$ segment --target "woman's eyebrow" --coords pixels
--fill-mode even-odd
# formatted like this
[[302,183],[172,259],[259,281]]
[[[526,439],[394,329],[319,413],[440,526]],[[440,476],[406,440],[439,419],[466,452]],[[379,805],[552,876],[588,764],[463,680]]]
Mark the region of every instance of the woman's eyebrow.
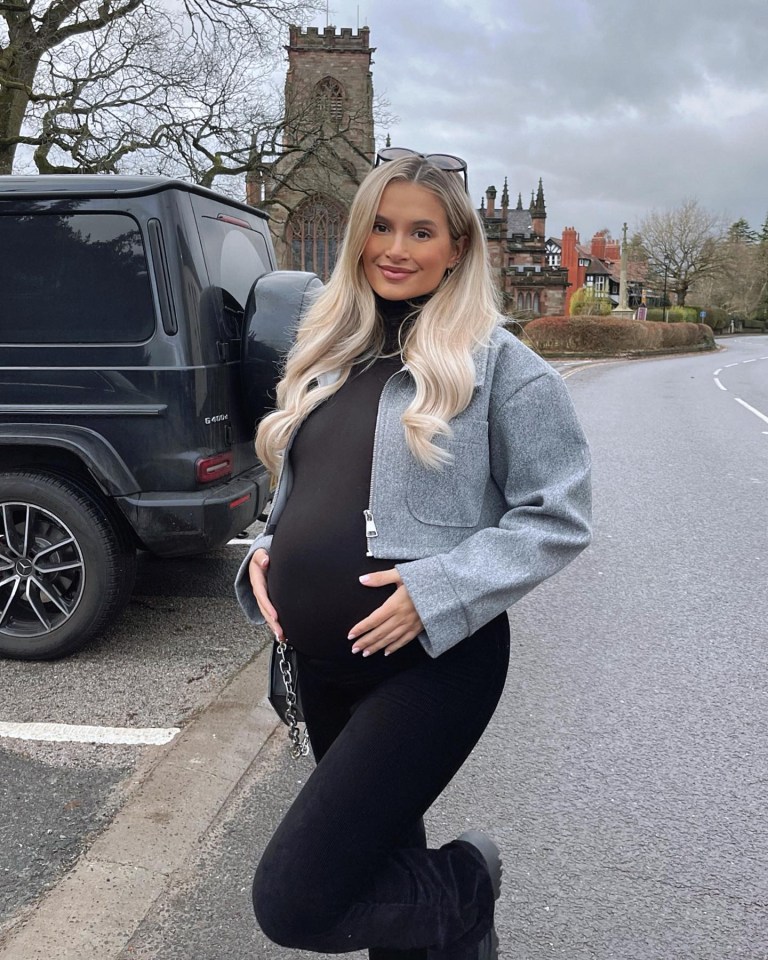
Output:
[[[429,219],[424,219],[411,222],[410,225],[412,228],[428,226],[428,227],[437,228],[437,224],[433,221]],[[391,221],[384,216],[377,214],[375,218],[375,222],[384,224],[388,226],[392,225]]]

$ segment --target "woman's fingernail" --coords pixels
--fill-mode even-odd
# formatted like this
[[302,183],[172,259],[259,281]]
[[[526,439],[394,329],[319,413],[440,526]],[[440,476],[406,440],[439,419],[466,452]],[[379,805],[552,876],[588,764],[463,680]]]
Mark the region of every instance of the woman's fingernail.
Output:
[[348,639],[351,640],[357,639],[356,638],[356,634],[352,632],[351,631],[348,635]]
[[269,559],[270,558],[266,557],[261,561],[261,565],[262,567],[266,567],[268,565]]
[[352,653],[355,654],[359,653],[360,649],[359,647],[354,647],[353,645],[352,649]]
[[369,582],[371,576],[367,575],[362,575],[364,576],[359,577],[359,581],[364,584]]
[[367,657],[369,656],[371,651],[367,649],[363,651],[363,657]]

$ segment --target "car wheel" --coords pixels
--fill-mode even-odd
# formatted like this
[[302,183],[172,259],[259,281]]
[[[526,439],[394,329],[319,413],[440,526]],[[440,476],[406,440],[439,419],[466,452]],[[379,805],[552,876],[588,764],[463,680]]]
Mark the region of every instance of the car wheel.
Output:
[[24,659],[51,659],[77,650],[113,620],[130,596],[135,574],[136,554],[121,523],[98,493],[77,480],[32,471],[0,472],[0,655]]

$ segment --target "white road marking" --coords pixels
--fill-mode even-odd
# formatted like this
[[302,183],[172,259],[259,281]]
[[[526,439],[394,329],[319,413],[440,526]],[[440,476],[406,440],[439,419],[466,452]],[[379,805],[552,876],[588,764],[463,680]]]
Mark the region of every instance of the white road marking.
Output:
[[742,362],[746,364],[747,363],[756,362],[758,358],[754,358],[750,359],[742,361]]
[[721,373],[723,368],[719,368],[715,371],[714,372],[714,377],[716,377]]
[[734,399],[740,404],[755,415],[761,419],[768,424],[768,416],[767,416],[741,399],[735,397]]
[[727,388],[724,387],[717,377],[716,378],[715,376],[714,381],[718,387],[722,390],[727,392]]
[[738,365],[738,362],[734,362],[726,365],[726,368],[734,367],[734,366]]
[[133,728],[45,723],[22,723],[0,722],[0,738],[56,742],[72,742],[102,744],[147,745],[163,745],[169,742],[180,732],[180,728]]
[[235,538],[228,541],[227,545],[251,545],[254,541],[253,539]]

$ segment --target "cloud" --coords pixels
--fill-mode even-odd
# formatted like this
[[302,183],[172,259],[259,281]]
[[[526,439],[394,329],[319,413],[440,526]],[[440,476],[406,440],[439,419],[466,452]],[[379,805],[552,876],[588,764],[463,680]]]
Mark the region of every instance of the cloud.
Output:
[[[708,0],[644,0],[642,5],[624,0],[474,0],[471,4],[458,0],[370,0],[360,8],[361,22],[369,24],[374,47],[373,86],[388,99],[400,122],[392,132],[393,142],[424,150],[455,152],[468,159],[471,191],[477,202],[489,183],[499,187],[507,175],[512,196],[521,191],[526,202],[540,175],[544,181],[548,211],[547,231],[557,236],[564,225],[575,225],[584,237],[607,225],[618,235],[622,221],[638,220],[649,209],[675,205],[694,194],[701,205],[732,220],[743,216],[754,226],[760,226],[768,209],[765,183],[768,178],[768,21],[764,0],[742,0],[729,4]],[[335,0],[330,11],[337,26],[357,24],[357,2]]]

